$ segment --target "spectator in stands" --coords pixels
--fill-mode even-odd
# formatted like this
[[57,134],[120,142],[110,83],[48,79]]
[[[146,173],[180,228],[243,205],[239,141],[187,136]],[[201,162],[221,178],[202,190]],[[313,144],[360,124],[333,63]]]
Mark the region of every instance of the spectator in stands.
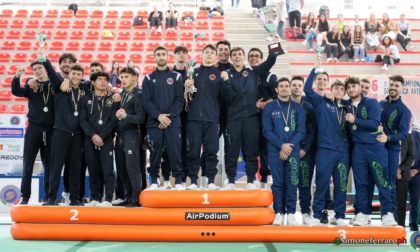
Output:
[[237,8],[240,2],[240,0],[233,0],[231,1],[232,3],[232,7],[236,7]]
[[138,76],[139,73],[139,71],[138,67],[135,66],[135,62],[131,59],[127,61],[127,63],[126,67],[134,68],[136,71]]
[[352,35],[350,31],[350,27],[347,25],[346,24],[343,28],[343,31],[341,35],[341,45],[343,46],[342,49],[343,49],[339,54],[339,58],[343,55],[347,53],[350,62],[353,58],[352,39]]
[[341,52],[343,48],[343,46],[341,43],[340,34],[337,26],[333,26],[332,31],[329,31],[326,36],[326,45],[325,49],[327,56],[327,63],[331,61],[337,62],[337,58],[340,50]]
[[284,25],[286,21],[286,13],[285,0],[279,0],[276,6],[277,21],[278,20],[277,34],[281,37],[284,37]]
[[395,40],[396,38],[397,26],[395,22],[389,19],[389,17],[387,13],[384,13],[383,16],[381,24],[380,22],[381,28],[381,34],[383,35],[387,34],[392,40]]
[[166,29],[167,27],[168,31],[172,31],[174,32],[176,27],[178,26],[178,22],[180,17],[178,11],[176,10],[174,10],[174,5],[171,3],[169,3],[169,10],[165,12],[166,22]]
[[121,84],[121,82],[119,78],[119,62],[117,61],[113,61],[112,64],[110,72],[110,82],[113,87],[116,87],[117,84]]
[[304,0],[287,0],[287,1],[289,5],[289,15],[288,13],[289,20],[289,24],[292,32],[295,33],[300,34],[301,32],[301,11],[304,6]]
[[393,40],[388,35],[384,35],[382,39],[381,46],[381,48],[384,54],[383,57],[383,64],[384,62],[382,69],[384,70],[388,70],[388,66],[390,65],[394,65],[394,63],[399,63],[400,61],[400,55],[398,49],[394,44]]
[[365,39],[362,30],[361,26],[357,26],[359,25],[355,26],[355,29],[352,36],[352,42],[351,42],[354,55],[354,61],[357,62],[362,61],[360,62],[365,62],[365,54],[364,45]]
[[350,22],[350,30],[353,31],[354,31],[354,29],[356,25],[361,25],[359,26],[364,27],[364,22],[361,20],[360,19],[358,14],[355,14],[354,19],[354,20]]
[[406,18],[405,14],[401,14],[400,16],[400,20],[397,24],[397,32],[398,30],[397,39],[398,41],[404,50],[409,51],[413,49],[413,47],[410,36],[411,28],[411,24]]
[[156,32],[156,28],[157,28],[157,32],[161,32],[162,21],[163,19],[163,15],[162,11],[160,11],[159,12],[157,4],[153,6],[153,10],[154,11],[150,12],[148,19],[149,24],[149,28],[151,28],[151,32]]
[[415,159],[414,163],[410,169],[411,179],[409,183],[409,196],[410,210],[409,221],[410,231],[418,231],[418,226],[417,222],[418,216],[418,211],[417,207],[419,202],[420,196],[420,176],[419,172],[420,168],[420,129],[416,126],[412,126],[411,133],[414,141],[415,151]]
[[366,42],[371,47],[369,48],[375,51],[377,50],[380,44],[379,45],[379,40],[380,24],[376,19],[376,17],[374,13],[371,13],[369,18],[370,19],[365,22]]
[[321,46],[326,39],[326,35],[327,33],[330,29],[329,23],[327,19],[325,14],[320,14],[318,17],[318,22],[315,29],[318,33],[317,38],[317,46]]
[[342,14],[338,14],[337,17],[338,20],[337,21],[336,27],[337,26],[340,34],[341,32],[342,34],[343,30],[345,24],[344,21],[343,16]]
[[313,42],[316,37],[316,34],[315,29],[317,25],[317,23],[314,18],[314,13],[312,12],[311,11],[308,15],[307,21],[302,24],[302,33],[304,34],[305,38],[305,40],[301,43],[304,45],[306,45],[308,41],[309,43],[309,50],[313,51]]

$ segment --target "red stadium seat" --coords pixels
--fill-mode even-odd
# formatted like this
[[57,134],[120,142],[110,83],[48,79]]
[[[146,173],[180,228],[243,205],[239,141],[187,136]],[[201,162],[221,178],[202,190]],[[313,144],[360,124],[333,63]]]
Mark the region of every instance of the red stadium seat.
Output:
[[132,22],[127,20],[124,20],[120,22],[118,28],[121,29],[131,29],[132,27]]
[[96,56],[97,61],[101,62],[102,63],[108,63],[110,61],[110,57],[108,53],[101,53]]
[[12,114],[27,114],[28,110],[27,106],[22,104],[16,104],[11,107],[10,112]]
[[126,18],[130,19],[134,18],[134,14],[133,11],[122,11],[122,12],[121,18],[128,19]]
[[5,33],[4,30],[0,30],[0,39],[3,39],[5,37]]
[[10,28],[12,28],[19,29],[24,27],[24,22],[23,20],[15,19],[17,20],[12,20],[10,24]]
[[144,10],[140,10],[137,12],[137,16],[142,16],[143,18],[143,20],[147,20],[149,15],[148,11]]
[[0,101],[9,101],[13,100],[13,98],[12,94],[10,90],[4,90],[0,91]]
[[152,51],[153,52],[156,47],[160,46],[160,43],[156,42],[149,42],[147,45],[147,49],[145,50],[150,51]]
[[128,51],[128,44],[125,42],[117,42],[114,47],[114,50],[117,51]]
[[145,63],[151,64],[156,63],[155,59],[154,54],[147,54],[145,58]]
[[134,42],[131,44],[131,48],[130,51],[143,51],[144,49],[144,44],[141,42]]
[[200,43],[196,43],[195,48],[195,50],[193,51],[198,52],[202,52],[202,50],[205,46],[207,43],[202,42]]
[[[20,42],[19,43],[17,47],[18,50],[32,50],[33,45],[31,41],[28,41],[24,40]],[[39,48],[33,48],[36,50]],[[47,48],[46,44],[44,47]]]
[[13,17],[13,10],[9,9],[3,9],[0,14],[0,17],[4,17],[9,18]]
[[53,35],[52,31],[48,29],[43,29],[45,30],[41,30],[40,33],[45,34],[47,37],[47,39],[50,38],[54,37],[53,36]]
[[9,21],[5,19],[1,19],[3,20],[0,20],[0,28],[8,28],[9,26]]
[[5,104],[0,104],[0,114],[4,114],[8,113],[9,109],[7,105]]
[[192,50],[192,45],[193,44],[184,42],[180,44],[182,45],[180,46],[183,46],[187,48],[190,53]]
[[52,62],[58,62],[60,55],[59,53],[48,53],[47,58],[48,56],[48,59]]
[[44,10],[32,10],[31,15],[30,13],[30,18],[42,18],[44,14],[43,11]]
[[89,63],[93,61],[93,55],[90,53],[82,53],[81,55],[80,53],[79,60],[80,62],[85,63]]
[[84,73],[85,75],[89,75],[90,73],[90,66],[89,65],[85,65],[84,68]]
[[197,14],[197,19],[207,19],[209,18],[208,13],[208,11],[200,10],[202,11],[198,11]]
[[194,40],[194,34],[191,32],[183,32],[180,37],[181,41],[190,41]]
[[168,51],[172,53],[177,45],[176,44],[171,42],[166,42],[168,43],[164,43],[164,47],[168,49]]
[[212,30],[223,30],[224,28],[224,22],[220,21],[213,21],[211,27]]
[[23,37],[21,38],[26,39],[36,39],[36,36],[37,32],[33,30],[27,30],[23,33]]
[[[29,64],[25,69],[25,74],[29,75],[33,75],[34,74],[31,66]],[[35,58],[39,57],[38,56],[36,52],[35,54]],[[31,56],[32,58],[32,55]]]
[[147,36],[147,34],[145,32],[137,31],[133,34],[133,39],[136,40],[145,40]]
[[11,60],[11,55],[8,53],[0,53],[0,62],[10,62]]
[[197,21],[195,24],[196,29],[199,30],[207,30],[209,29],[209,25],[207,21]]
[[118,33],[117,40],[130,40],[131,38],[131,33],[128,31],[121,31]]
[[192,22],[180,21],[178,24],[178,26],[181,27],[179,28],[184,30],[189,29],[193,29],[194,27],[194,23]]
[[54,36],[54,39],[67,39],[68,37],[68,32],[65,30],[60,30],[56,31],[56,32]]
[[122,64],[124,64],[126,62],[126,58],[125,54],[114,54],[112,58],[113,61],[117,61]]
[[80,49],[80,43],[75,41],[71,41],[69,42],[68,42],[66,46],[66,50],[73,51],[79,51]]
[[17,101],[27,101],[28,99],[29,98],[23,97],[21,97],[13,96],[14,100]]
[[203,59],[201,55],[196,55],[195,58],[195,60],[197,64],[201,64],[203,60]]
[[13,58],[12,61],[15,62],[27,62],[29,59],[27,54],[25,53],[16,53]]
[[118,19],[119,14],[117,10],[108,10],[106,14],[106,17],[104,18],[111,19]]
[[58,16],[58,11],[54,9],[51,9],[47,11],[45,17],[46,18],[57,18]]
[[217,41],[224,40],[225,38],[225,34],[221,32],[215,32],[217,33],[213,33],[212,38],[213,41]]
[[103,28],[106,29],[115,29],[117,27],[117,23],[113,20],[106,20],[104,23]]
[[112,45],[112,43],[108,42],[100,42],[98,49],[98,50],[103,51],[111,51]]
[[202,36],[197,36],[196,39],[195,37],[196,41],[208,41],[209,39],[209,34],[207,33],[201,33]]
[[143,69],[142,75],[143,73],[143,75],[147,75],[154,71],[156,68],[156,66],[152,65],[154,66],[145,66]]
[[27,18],[28,16],[28,10],[24,9],[21,9],[17,10],[17,11],[15,15],[15,18]]
[[[162,40],[162,33],[160,32],[152,32],[154,33],[150,33],[149,36],[149,40]],[[137,38],[140,40],[143,38]]]
[[91,42],[87,41],[89,42],[84,42],[82,48],[82,50],[89,51],[95,51],[96,49],[96,44],[95,42]]
[[5,65],[0,65],[0,74],[5,74],[6,73],[6,69],[7,69]]
[[4,50],[14,50],[16,46],[16,43],[12,41],[4,41],[1,46],[1,49]]
[[172,31],[167,31],[169,32],[166,32],[165,36],[165,40],[178,40],[178,34],[176,32]]
[[55,41],[51,42],[51,44],[49,48],[51,50],[57,50],[59,51],[64,50],[64,43],[60,41]]
[[87,10],[81,9],[83,10],[78,10],[76,13],[75,17],[78,18],[82,18],[87,19],[89,16],[89,14]]
[[129,57],[129,59],[133,60],[135,63],[141,63],[142,61],[142,56],[139,54],[131,54]]
[[87,27],[90,29],[100,29],[102,25],[101,21],[99,20],[90,20]]
[[38,20],[30,19],[32,20],[28,20],[25,27],[28,28],[32,28],[36,29],[39,28],[40,24],[39,20]]
[[11,65],[11,67],[10,65],[7,73],[11,75],[17,74],[16,73],[19,67],[19,65]]
[[58,20],[57,24],[57,28],[62,29],[69,29],[71,25],[70,21],[66,19],[62,19],[64,20]]
[[85,29],[86,27],[86,21],[82,20],[74,20],[72,27],[74,29]]
[[11,86],[12,81],[12,77],[8,77],[6,78],[5,78],[2,84],[2,87],[5,88],[10,88]]
[[190,16],[194,17],[194,13],[191,11],[183,11],[182,13],[182,17],[189,16]]
[[46,29],[53,29],[55,26],[55,21],[53,20],[44,20],[41,25],[41,28]]
[[104,16],[104,14],[102,10],[93,10],[91,16],[91,18],[103,18]]
[[102,33],[102,39],[105,40],[114,40],[115,38],[115,33],[109,30],[103,30]]
[[73,40],[79,40],[83,39],[84,35],[85,34],[81,31],[72,31],[70,35],[70,39]]
[[168,57],[168,64],[172,64],[175,63],[175,58],[173,54],[169,54]]
[[73,10],[62,10],[60,14],[60,18],[70,18],[74,17],[74,13]]

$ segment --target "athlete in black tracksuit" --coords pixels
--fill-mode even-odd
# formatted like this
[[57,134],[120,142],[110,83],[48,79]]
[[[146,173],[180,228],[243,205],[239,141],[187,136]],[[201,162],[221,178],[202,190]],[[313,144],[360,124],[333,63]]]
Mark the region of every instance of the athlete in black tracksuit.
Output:
[[[84,152],[89,171],[89,182],[92,199],[92,201],[100,202],[103,189],[100,185],[101,174],[103,174],[105,189],[105,201],[111,202],[113,195],[115,181],[115,177],[113,171],[113,138],[118,120],[116,116],[116,113],[121,103],[113,101],[112,94],[107,94],[105,90],[99,91],[95,88],[94,92],[86,96],[81,99],[81,112],[79,120],[80,125],[85,135],[84,148]],[[99,71],[91,76],[96,81],[99,76],[109,79],[108,74]],[[99,136],[104,145],[98,146],[93,142],[93,138]]]
[[[48,201],[43,205],[56,205],[57,192],[59,188],[61,172],[65,163],[69,170],[69,179],[70,205],[80,206],[85,204],[79,201],[81,164],[83,143],[83,138],[81,129],[79,125],[80,99],[91,91],[86,90],[84,86],[78,85],[77,88],[72,87],[70,92],[61,92],[60,87],[63,80],[54,70],[48,58],[44,65],[51,83],[55,95],[54,104],[55,111],[53,132],[51,142],[51,166],[49,186]],[[73,65],[70,75],[74,72],[81,72],[83,75],[83,69],[79,65]],[[80,67],[80,70],[75,70],[76,66]]]
[[[170,70],[167,67],[166,70],[155,70],[144,78],[142,87],[143,89],[143,104],[145,109],[148,114],[147,124],[149,149],[151,151],[149,172],[151,177],[152,184],[156,184],[159,176],[159,169],[163,148],[165,143],[172,172],[172,176],[175,177],[175,184],[179,186],[182,182],[183,172],[181,157],[181,123],[180,114],[184,105],[184,99],[183,95],[184,89],[182,76],[178,73]],[[158,120],[159,114],[170,114],[169,118],[172,122],[166,129],[159,129],[160,122]]]
[[258,87],[257,80],[263,73],[267,73],[276,62],[276,55],[269,55],[266,61],[252,69],[244,67],[239,73],[234,67],[229,70],[229,80],[226,84],[222,85],[222,96],[227,104],[227,124],[225,144],[227,147],[227,158],[226,173],[230,184],[234,184],[237,167],[237,159],[241,148],[246,164],[247,184],[253,183],[258,167],[258,163],[257,159],[259,154],[258,142],[259,136],[259,119],[258,115],[260,112],[256,105],[258,98]]
[[[37,81],[40,85],[40,89],[36,91],[30,88],[28,84],[23,87],[20,86],[20,77],[15,76],[12,81],[12,94],[18,97],[24,97],[28,98],[28,106],[29,110],[27,116],[29,122],[24,136],[23,174],[21,184],[21,195],[22,199],[21,204],[27,204],[31,195],[31,187],[33,168],[38,151],[40,151],[41,158],[44,169],[44,180],[43,189],[46,196],[48,192],[50,168],[51,134],[54,121],[54,93],[52,92],[49,80],[45,81],[46,82]],[[36,63],[33,67],[37,67]]]
[[221,77],[220,71],[212,65],[208,66],[201,65],[200,67],[194,69],[194,76],[193,74],[194,85],[197,90],[194,94],[192,100],[189,104],[189,110],[187,114],[186,135],[187,133],[187,150],[188,164],[187,168],[191,183],[197,185],[198,174],[200,166],[200,161],[201,143],[203,146],[205,155],[206,171],[206,175],[208,179],[208,184],[214,184],[214,180],[217,173],[217,166],[218,162],[217,155],[219,148],[218,132],[220,96],[220,91],[221,85],[225,82]]

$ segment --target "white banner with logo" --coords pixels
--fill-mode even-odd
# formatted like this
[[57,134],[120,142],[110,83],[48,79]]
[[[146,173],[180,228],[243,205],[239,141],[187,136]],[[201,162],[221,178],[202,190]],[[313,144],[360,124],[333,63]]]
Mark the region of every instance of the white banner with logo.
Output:
[[[18,204],[21,198],[20,196],[20,192],[21,178],[16,176],[8,176],[0,175],[0,213],[9,212],[12,206]],[[30,204],[34,204],[39,202],[39,191],[40,187],[39,182],[39,178],[33,177],[32,179]]]
[[0,174],[5,174],[10,172],[10,169],[16,167],[21,169],[23,162],[23,148],[24,142],[25,124],[26,116],[24,115],[4,114],[0,114]]

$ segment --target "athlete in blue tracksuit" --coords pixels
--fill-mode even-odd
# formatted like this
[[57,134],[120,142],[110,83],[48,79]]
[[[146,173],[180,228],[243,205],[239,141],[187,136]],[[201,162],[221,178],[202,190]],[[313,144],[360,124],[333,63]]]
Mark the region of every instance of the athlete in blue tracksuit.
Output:
[[[290,81],[286,78],[281,78],[278,82],[278,86],[276,90],[278,94],[278,99],[266,105],[263,111],[263,132],[268,142],[268,159],[273,180],[272,190],[274,198],[274,203],[273,207],[277,217],[273,223],[275,225],[282,225],[282,221],[283,217],[280,215],[288,214],[288,225],[297,225],[294,216],[296,210],[297,192],[297,188],[299,181],[300,143],[305,134],[305,116],[303,108],[301,105],[291,100],[289,95],[290,91]],[[280,218],[279,224],[275,222]]]
[[[349,108],[352,111],[346,115],[346,119],[351,125],[352,138],[354,145],[352,155],[352,164],[356,193],[356,202],[358,213],[353,223],[355,225],[362,226],[368,224],[369,205],[371,204],[368,199],[368,177],[372,176],[379,191],[382,215],[387,215],[386,219],[390,217],[388,213],[392,213],[393,204],[390,198],[390,187],[386,174],[388,174],[387,153],[384,144],[376,140],[377,136],[381,133],[379,129],[380,118],[380,107],[378,102],[374,99],[366,97],[361,94],[360,83],[359,78],[350,77],[345,80],[347,93],[351,99],[351,104]],[[395,220],[389,220],[385,225],[392,225],[396,224]]]
[[[380,103],[382,109],[381,116],[381,121],[384,135],[382,141],[386,141],[385,145],[388,151],[388,153],[389,181],[392,187],[391,194],[391,201],[395,203],[396,201],[396,181],[397,171],[399,164],[400,151],[401,151],[400,141],[407,138],[411,116],[411,112],[402,101],[400,94],[403,89],[404,80],[402,76],[398,75],[390,76],[389,88],[389,95],[383,100]],[[393,212],[397,206],[393,204]]]
[[418,231],[418,226],[417,222],[418,216],[418,206],[420,198],[420,128],[416,127],[412,127],[412,135],[414,143],[415,148],[415,160],[413,165],[410,170],[411,179],[409,183],[409,198],[410,208],[409,223],[410,231]]
[[151,154],[151,159],[149,171],[152,183],[151,189],[157,189],[157,182],[164,143],[167,149],[173,176],[175,177],[175,185],[177,189],[182,190],[182,184],[183,170],[181,156],[181,123],[180,114],[184,105],[184,88],[182,76],[178,73],[170,70],[167,65],[168,55],[167,49],[163,47],[157,47],[154,52],[156,63],[157,61],[157,69],[143,79],[143,104],[145,109],[148,114],[147,125],[148,128],[147,137]]
[[346,110],[344,105],[341,105],[341,100],[344,95],[344,84],[339,84],[335,87],[335,82],[331,88],[333,90],[342,88],[342,92],[338,95],[335,95],[335,101],[333,102],[325,97],[319,95],[312,90],[312,86],[315,75],[315,69],[312,69],[305,83],[304,90],[309,102],[312,104],[316,113],[316,118],[318,129],[317,139],[318,143],[318,148],[316,156],[316,190],[313,203],[313,212],[314,220],[313,225],[319,225],[320,219],[322,215],[322,211],[325,206],[325,196],[329,188],[329,182],[332,174],[334,185],[334,210],[336,219],[344,219],[344,215],[346,206],[346,198],[347,176],[349,164],[349,141],[347,125],[345,120]]

